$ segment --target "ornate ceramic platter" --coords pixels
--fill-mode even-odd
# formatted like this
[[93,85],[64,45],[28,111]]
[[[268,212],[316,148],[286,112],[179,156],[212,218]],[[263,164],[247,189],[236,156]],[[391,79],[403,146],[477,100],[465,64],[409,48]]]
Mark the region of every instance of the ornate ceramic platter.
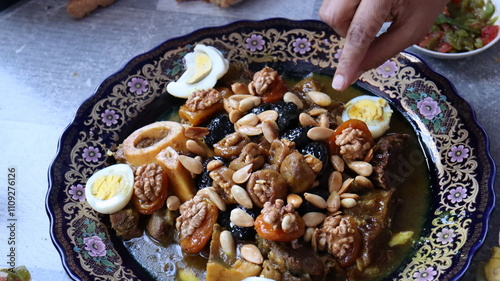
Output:
[[[149,52],[135,57],[122,69],[105,80],[91,97],[82,104],[72,122],[61,137],[57,155],[50,168],[46,207],[51,223],[51,237],[61,255],[64,266],[71,278],[78,280],[148,280],[148,275],[129,254],[121,241],[112,234],[104,217],[96,213],[85,201],[83,191],[86,181],[93,172],[113,162],[107,151],[113,151],[124,138],[137,128],[158,119],[166,104],[175,108],[176,100],[165,92],[166,84],[180,76],[183,71],[182,57],[198,43],[215,46],[232,62],[242,61],[251,64],[271,63],[279,68],[333,75],[344,42],[324,24],[317,21],[290,21],[283,18],[254,22],[238,22],[222,27],[202,29],[186,36],[169,40]],[[431,193],[431,208],[425,229],[410,258],[406,260],[390,278],[394,280],[456,280],[463,274],[486,234],[489,216],[494,203],[493,182],[495,167],[488,150],[488,138],[476,121],[473,110],[456,92],[455,88],[447,79],[431,70],[420,58],[408,53],[401,53],[378,68],[364,74],[357,83],[359,87],[389,99],[394,107],[403,114],[414,127],[423,144],[434,181]]]

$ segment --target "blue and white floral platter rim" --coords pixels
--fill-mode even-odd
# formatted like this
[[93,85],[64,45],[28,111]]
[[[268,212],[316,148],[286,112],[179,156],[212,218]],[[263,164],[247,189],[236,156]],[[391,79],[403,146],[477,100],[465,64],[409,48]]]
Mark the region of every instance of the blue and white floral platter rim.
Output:
[[[102,82],[93,95],[80,106],[73,121],[61,136],[57,154],[49,170],[49,186],[46,199],[46,208],[50,221],[50,231],[53,242],[59,252],[68,275],[75,280],[147,280],[150,276],[127,252],[122,243],[108,228],[105,217],[98,214],[86,203],[83,188],[88,177],[114,160],[106,152],[113,151],[124,138],[136,129],[155,120],[162,111],[159,105],[174,104],[176,99],[166,93],[165,88],[167,83],[178,78],[183,70],[182,57],[198,43],[215,46],[232,62],[244,62],[250,64],[272,64],[279,67],[303,69],[307,71],[333,75],[344,41],[324,23],[312,20],[300,21],[276,18],[260,21],[240,21],[224,26],[201,29],[185,36],[168,40],[152,50],[134,58],[120,70]],[[380,66],[362,75],[357,85],[373,93],[387,98],[412,124],[424,145],[426,153],[432,164],[435,181],[428,221],[431,225],[415,247],[414,254],[388,279],[425,281],[436,280],[457,280],[464,274],[474,254],[481,245],[487,232],[489,217],[495,202],[493,187],[495,166],[488,149],[490,140],[477,122],[471,106],[459,96],[450,81],[430,69],[420,58],[408,53],[401,53]]]

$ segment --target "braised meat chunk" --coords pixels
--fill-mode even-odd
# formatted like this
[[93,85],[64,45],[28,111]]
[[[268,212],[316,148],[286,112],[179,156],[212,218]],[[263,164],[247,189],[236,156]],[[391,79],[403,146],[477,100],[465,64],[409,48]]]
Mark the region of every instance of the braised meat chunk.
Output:
[[[356,208],[346,209],[345,214],[351,216],[355,221],[362,236],[362,241],[360,254],[356,262],[356,267],[350,268],[349,276],[352,276],[352,280],[369,280],[374,276],[366,276],[363,270],[373,265],[383,267],[391,256],[392,253],[389,247],[389,240],[391,236],[391,222],[398,203],[394,189],[388,190],[383,190],[377,189],[360,196],[358,203]],[[372,270],[368,272],[377,272],[377,270]]]
[[121,237],[125,240],[128,240],[142,236],[143,232],[139,226],[140,215],[136,209],[130,206],[129,206],[117,212],[110,215],[111,227],[116,231],[116,235]]
[[331,270],[321,257],[309,247],[303,246],[293,247],[288,243],[273,242],[271,241],[258,238],[258,247],[263,250],[268,259],[264,262],[263,272],[262,270],[261,276],[274,279],[275,280],[298,280],[302,281],[313,280],[323,280],[329,270]]
[[376,186],[386,189],[393,188],[403,182],[408,175],[401,164],[406,159],[405,150],[409,135],[405,134],[391,134],[381,138],[376,144],[373,149],[373,158],[371,162],[373,166],[373,173],[371,177]]

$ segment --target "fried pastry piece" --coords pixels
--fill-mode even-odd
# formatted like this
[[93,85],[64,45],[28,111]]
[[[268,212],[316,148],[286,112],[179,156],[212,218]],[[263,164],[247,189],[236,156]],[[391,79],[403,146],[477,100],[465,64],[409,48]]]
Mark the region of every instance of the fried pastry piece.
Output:
[[93,11],[99,7],[106,7],[114,3],[117,0],[69,0],[67,7],[67,12],[74,17],[80,19],[84,17],[88,14]]

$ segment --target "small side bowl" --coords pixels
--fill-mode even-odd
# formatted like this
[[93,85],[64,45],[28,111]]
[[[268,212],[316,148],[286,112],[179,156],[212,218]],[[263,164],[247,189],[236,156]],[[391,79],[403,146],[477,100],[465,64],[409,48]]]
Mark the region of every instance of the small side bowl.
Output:
[[[417,44],[413,45],[413,48],[426,55],[438,58],[447,59],[458,59],[467,57],[475,55],[482,52],[486,50],[495,44],[500,40],[500,32],[491,42],[484,46],[478,49],[472,51],[457,53],[443,53],[435,51],[430,50],[419,46]],[[496,25],[500,25],[500,0],[491,0],[495,7],[496,8],[493,17],[498,17],[494,24]]]

